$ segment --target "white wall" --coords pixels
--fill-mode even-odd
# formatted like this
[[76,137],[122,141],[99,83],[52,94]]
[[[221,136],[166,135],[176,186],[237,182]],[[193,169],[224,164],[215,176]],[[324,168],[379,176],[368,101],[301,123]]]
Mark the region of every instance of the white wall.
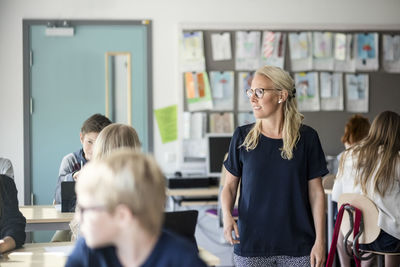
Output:
[[[311,24],[316,26],[323,25],[400,25],[400,0],[335,0],[205,0],[201,1],[179,0],[140,0],[30,0],[0,0],[0,156],[10,158],[13,163],[20,201],[23,201],[23,109],[22,105],[23,83],[22,34],[22,19],[151,19],[153,23],[153,60],[154,108],[159,108],[173,104],[178,104],[181,111],[182,96],[178,70],[178,41],[179,25],[183,23],[196,23],[210,26],[214,24],[228,26],[232,23],[236,25],[263,25],[272,24],[284,25]],[[167,164],[165,154],[171,152],[179,158],[179,142],[161,144],[158,128],[154,125],[155,156],[165,172],[173,172],[179,167],[178,161]]]

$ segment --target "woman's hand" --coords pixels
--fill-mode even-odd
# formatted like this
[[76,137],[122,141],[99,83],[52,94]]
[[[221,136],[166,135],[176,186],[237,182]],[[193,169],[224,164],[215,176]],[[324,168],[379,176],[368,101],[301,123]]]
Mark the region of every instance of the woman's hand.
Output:
[[[224,235],[225,238],[231,245],[238,244],[240,243],[239,238],[239,232],[237,224],[232,216],[230,214],[223,217]],[[234,231],[234,233],[235,237],[232,236],[232,231]]]
[[311,251],[310,256],[311,267],[322,267],[325,265],[323,265],[325,261],[325,247],[323,243],[319,242],[315,242],[315,243]]

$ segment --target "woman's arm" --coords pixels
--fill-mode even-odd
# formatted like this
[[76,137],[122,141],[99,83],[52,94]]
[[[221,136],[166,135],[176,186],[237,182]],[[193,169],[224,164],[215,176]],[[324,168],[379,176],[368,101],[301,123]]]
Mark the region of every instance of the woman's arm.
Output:
[[326,240],[325,235],[325,205],[324,190],[323,190],[321,177],[311,179],[308,183],[309,199],[312,212],[316,235],[316,239],[310,255],[311,266],[322,267],[325,260],[325,244]]
[[[225,239],[231,244],[235,244],[240,243],[238,239],[239,237],[239,233],[237,225],[232,215],[232,211],[237,193],[238,186],[239,182],[239,178],[233,175],[228,171],[226,171],[225,182],[221,194],[221,201],[223,218],[224,232]],[[232,231],[236,232],[235,233],[235,240],[232,236]]]

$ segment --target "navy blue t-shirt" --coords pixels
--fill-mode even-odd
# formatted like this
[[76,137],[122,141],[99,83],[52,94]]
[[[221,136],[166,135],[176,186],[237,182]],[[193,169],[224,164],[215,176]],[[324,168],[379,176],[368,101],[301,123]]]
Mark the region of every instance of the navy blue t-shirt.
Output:
[[284,255],[296,257],[309,255],[315,240],[315,229],[308,194],[308,183],[311,179],[324,176],[328,173],[324,153],[321,146],[318,135],[315,130],[303,124],[300,129],[300,138],[293,152],[293,159],[287,160],[282,158],[280,149],[283,145],[283,140],[269,138],[261,134],[257,147],[253,150],[246,151],[244,147],[240,147],[248,133],[255,124],[251,124],[236,128],[232,138],[227,159],[224,163],[225,168],[232,174],[240,178],[239,217],[238,223],[240,240],[240,244],[235,245],[234,250],[235,254],[246,257],[257,256],[264,257],[280,255]]
[[[206,267],[205,263],[200,259],[196,250],[191,243],[167,231],[163,231],[153,250],[150,255],[142,266],[143,267],[184,267],[188,266],[193,267]],[[80,238],[77,242],[72,253],[69,257],[65,266],[68,267],[105,267],[109,266],[116,267],[123,267],[117,257],[116,248],[111,246],[97,249],[92,249],[87,246],[84,239]]]

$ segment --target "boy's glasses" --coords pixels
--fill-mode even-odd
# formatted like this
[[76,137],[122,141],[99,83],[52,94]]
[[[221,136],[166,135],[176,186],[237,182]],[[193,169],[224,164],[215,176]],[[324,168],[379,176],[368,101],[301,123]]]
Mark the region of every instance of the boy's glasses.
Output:
[[98,206],[84,207],[80,205],[77,205],[76,208],[76,213],[78,213],[80,219],[81,219],[82,221],[84,212],[91,210],[96,211],[103,211],[108,209],[104,206]]
[[250,88],[246,90],[246,93],[249,98],[251,98],[255,93],[255,96],[259,99],[261,99],[263,97],[264,93],[264,91],[268,91],[279,90],[277,89],[270,88],[266,89],[262,88],[258,88],[252,89]]

